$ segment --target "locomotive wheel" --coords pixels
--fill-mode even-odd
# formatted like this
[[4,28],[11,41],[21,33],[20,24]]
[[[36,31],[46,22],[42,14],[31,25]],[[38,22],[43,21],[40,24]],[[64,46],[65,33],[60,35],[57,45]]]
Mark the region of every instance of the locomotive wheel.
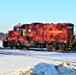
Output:
[[66,46],[63,42],[60,48],[62,52],[66,52]]
[[47,51],[50,51],[51,53],[52,49],[52,45],[46,44]]
[[52,51],[57,51],[55,47],[52,47]]
[[38,48],[40,48],[40,45],[38,45]]

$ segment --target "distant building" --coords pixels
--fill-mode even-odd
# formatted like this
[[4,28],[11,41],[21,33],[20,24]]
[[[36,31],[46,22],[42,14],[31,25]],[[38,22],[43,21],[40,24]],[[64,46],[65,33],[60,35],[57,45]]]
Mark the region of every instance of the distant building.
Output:
[[1,32],[0,33],[0,40],[2,40],[2,38],[3,38],[5,34]]

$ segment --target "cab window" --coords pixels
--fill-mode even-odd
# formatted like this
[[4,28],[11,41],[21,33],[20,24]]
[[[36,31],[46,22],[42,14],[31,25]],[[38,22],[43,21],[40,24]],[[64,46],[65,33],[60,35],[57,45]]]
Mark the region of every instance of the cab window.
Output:
[[28,36],[28,31],[25,29],[23,29],[23,36]]
[[72,26],[67,26],[68,29],[72,29]]

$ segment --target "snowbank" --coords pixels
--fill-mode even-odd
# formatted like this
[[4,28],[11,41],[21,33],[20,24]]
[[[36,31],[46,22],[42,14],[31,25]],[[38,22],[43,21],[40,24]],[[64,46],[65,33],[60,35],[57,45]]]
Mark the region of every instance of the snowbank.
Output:
[[43,62],[38,64],[33,67],[29,67],[26,69],[21,70],[13,72],[2,74],[0,74],[1,75],[76,75],[76,67],[71,65],[71,64],[67,62],[63,62],[62,64],[56,65],[44,63]]

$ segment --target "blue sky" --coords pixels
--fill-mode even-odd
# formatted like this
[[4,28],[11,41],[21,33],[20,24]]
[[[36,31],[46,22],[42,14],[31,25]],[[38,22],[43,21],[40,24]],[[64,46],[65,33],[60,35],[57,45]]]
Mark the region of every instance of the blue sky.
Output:
[[[35,22],[50,23],[57,23],[70,22],[74,24],[74,25],[76,25],[76,0],[0,0],[0,32],[6,32],[4,33],[9,32],[7,31],[13,29],[13,27],[15,24],[22,23],[20,24],[27,23]],[[75,26],[75,30],[76,30],[76,26]]]

